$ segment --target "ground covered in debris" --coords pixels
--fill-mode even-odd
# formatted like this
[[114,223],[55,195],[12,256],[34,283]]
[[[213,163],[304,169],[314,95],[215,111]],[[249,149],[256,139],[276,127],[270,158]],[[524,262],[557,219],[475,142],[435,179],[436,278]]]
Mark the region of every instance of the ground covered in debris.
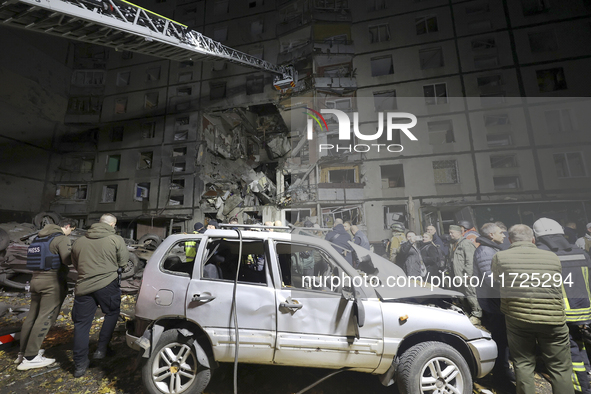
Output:
[[[104,362],[93,362],[84,377],[76,379],[72,376],[74,367],[72,357],[73,324],[70,317],[70,313],[73,303],[73,296],[69,295],[64,304],[56,325],[51,329],[43,345],[48,356],[58,360],[55,364],[46,368],[19,372],[13,362],[18,352],[17,345],[0,350],[0,393],[21,393],[52,394],[57,393],[104,394],[143,393],[140,371],[137,367],[137,353],[126,346],[125,339],[125,326],[122,320],[118,324],[111,344],[116,353]],[[328,370],[240,364],[238,375],[238,387],[241,394],[263,394],[294,393],[311,384],[329,372]],[[383,387],[374,375],[351,372],[344,372],[325,381],[308,392],[312,394],[395,393],[393,388]],[[4,332],[10,331],[11,326],[18,331],[26,314],[21,308],[27,308],[30,301],[23,293],[13,292],[0,292],[0,329]],[[213,375],[212,380],[205,393],[210,394],[233,394],[233,365],[224,363]],[[516,392],[498,386],[499,382],[489,375],[475,384],[475,393],[488,393],[507,394]],[[98,310],[91,332],[91,353],[94,349],[103,315]],[[122,300],[122,312],[132,312],[135,304],[135,295],[125,295]],[[538,393],[548,394],[552,392],[548,383],[541,377],[537,376]]]

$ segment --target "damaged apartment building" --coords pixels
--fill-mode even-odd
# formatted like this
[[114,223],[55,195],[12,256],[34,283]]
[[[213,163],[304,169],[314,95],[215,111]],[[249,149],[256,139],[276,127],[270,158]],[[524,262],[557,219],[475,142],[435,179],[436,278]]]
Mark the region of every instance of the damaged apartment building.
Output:
[[[52,119],[58,126],[41,125],[51,137],[42,155],[29,145],[31,156],[43,157],[43,175],[28,181],[39,186],[39,206],[14,202],[10,210],[51,210],[90,223],[106,212],[117,214],[123,235],[139,238],[147,232],[162,235],[191,231],[194,222],[236,217],[241,224],[280,220],[294,224],[308,219],[322,227],[331,227],[337,217],[361,226],[374,244],[391,235],[390,226],[397,221],[416,232],[433,223],[442,233],[457,219],[468,219],[480,225],[490,220],[530,224],[543,214],[563,222],[576,221],[581,229],[589,221],[591,137],[587,132],[589,80],[584,76],[591,62],[591,40],[589,4],[582,0],[573,5],[528,1],[479,0],[460,2],[437,1],[257,0],[238,2],[225,0],[146,0],[137,4],[186,25],[223,44],[275,64],[293,65],[299,74],[295,87],[281,91],[274,90],[272,74],[226,62],[174,61],[93,45],[63,40],[62,64],[56,67],[57,75],[69,74],[64,93],[59,95],[65,113]],[[367,135],[379,129],[377,114],[397,111],[415,114],[419,123],[412,129],[419,141],[411,141],[398,129],[388,142],[382,135],[377,142],[403,145],[403,152],[318,150],[320,144],[339,145],[338,124],[335,117],[325,116],[326,126],[314,124],[313,140],[307,140],[308,110],[337,109],[351,117],[359,112],[359,128]],[[6,183],[22,173],[12,170],[4,178]],[[17,136],[15,144],[31,142]],[[350,144],[364,143],[355,137]]]

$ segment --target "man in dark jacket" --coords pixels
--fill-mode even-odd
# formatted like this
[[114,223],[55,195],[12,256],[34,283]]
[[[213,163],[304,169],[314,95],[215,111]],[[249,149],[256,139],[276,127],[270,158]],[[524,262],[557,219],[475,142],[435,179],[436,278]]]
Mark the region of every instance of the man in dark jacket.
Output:
[[505,250],[504,241],[505,236],[501,228],[494,223],[486,223],[481,227],[480,232],[481,236],[476,240],[480,245],[476,250],[474,254],[474,266],[473,275],[479,278],[486,278],[481,286],[477,287],[476,291],[478,302],[483,311],[483,316],[482,320],[483,324],[491,333],[493,338],[497,344],[499,356],[492,372],[496,378],[500,378],[501,383],[507,380],[515,381],[515,376],[509,367],[509,352],[505,322],[505,318],[500,309],[500,291],[497,284],[493,286],[491,282],[491,263],[494,255],[501,250]]
[[430,225],[426,227],[426,232],[432,235],[432,242],[437,246],[438,246],[443,253],[444,256],[447,256],[449,252],[449,247],[438,234],[436,228],[432,225]]
[[340,254],[344,256],[348,263],[352,265],[352,253],[349,246],[348,242],[351,238],[348,232],[344,228],[342,219],[338,218],[335,221],[335,225],[332,230],[327,233],[324,239],[336,245],[332,245]]
[[550,251],[556,254],[562,263],[562,276],[566,284],[562,287],[565,298],[566,319],[569,330],[573,373],[572,379],[575,391],[587,394],[591,394],[591,389],[589,383],[588,368],[589,362],[581,333],[581,326],[591,324],[591,295],[589,288],[588,272],[591,267],[591,259],[585,251],[571,244],[563,235],[563,231],[559,223],[551,219],[541,218],[534,223],[533,227],[539,249]]
[[562,269],[560,261],[555,254],[536,248],[532,230],[528,226],[519,224],[509,228],[510,240],[512,244],[510,248],[496,253],[492,261],[493,278],[500,283],[501,301],[501,311],[505,314],[509,347],[514,361],[517,394],[536,394],[535,382],[536,346],[540,347],[542,358],[548,370],[553,393],[558,394],[575,394],[571,380],[571,360],[569,348],[569,335],[560,286],[553,283],[549,286],[542,286],[538,282],[546,277],[553,278],[561,275]]
[[20,350],[16,361],[18,370],[25,370],[44,367],[52,364],[56,359],[43,357],[43,352],[40,348],[47,333],[58,317],[62,304],[67,294],[67,277],[69,270],[71,246],[68,236],[76,226],[74,220],[65,218],[60,221],[59,225],[49,224],[42,229],[28,248],[27,259],[27,267],[33,271],[30,287],[31,293],[31,301],[29,312],[21,329]]
[[352,225],[351,227],[351,231],[354,236],[353,242],[358,245],[368,250],[370,250],[370,243],[366,234],[360,230],[359,229],[356,225]]
[[72,319],[74,323],[74,343],[73,356],[75,365],[74,378],[84,375],[89,364],[88,353],[89,333],[97,306],[100,306],[102,311],[105,315],[99,336],[97,349],[93,356],[94,359],[103,359],[107,352],[107,346],[110,341],[118,319],[120,311],[121,292],[118,277],[118,268],[126,266],[129,260],[129,253],[123,239],[115,233],[116,217],[110,214],[104,214],[98,223],[92,224],[85,237],[79,238],[72,247],[72,262],[78,273],[78,278],[75,289],[75,298],[72,313]]

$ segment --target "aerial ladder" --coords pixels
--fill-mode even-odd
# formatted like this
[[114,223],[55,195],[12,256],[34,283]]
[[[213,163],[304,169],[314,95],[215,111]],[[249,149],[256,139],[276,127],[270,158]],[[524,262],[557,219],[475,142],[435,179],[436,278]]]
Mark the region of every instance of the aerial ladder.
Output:
[[119,51],[130,51],[177,61],[221,60],[269,72],[275,74],[274,87],[281,91],[295,87],[297,80],[297,72],[292,65],[276,65],[261,59],[226,46],[182,24],[131,3],[124,0],[0,0],[0,24],[63,37],[75,40],[114,48]]

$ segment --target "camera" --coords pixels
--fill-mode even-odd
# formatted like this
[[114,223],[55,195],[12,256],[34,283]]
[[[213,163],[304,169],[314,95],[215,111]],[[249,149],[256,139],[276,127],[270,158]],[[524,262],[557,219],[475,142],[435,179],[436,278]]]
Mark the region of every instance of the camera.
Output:
[[419,235],[416,235],[412,238],[413,242],[419,242],[423,240],[423,237]]

